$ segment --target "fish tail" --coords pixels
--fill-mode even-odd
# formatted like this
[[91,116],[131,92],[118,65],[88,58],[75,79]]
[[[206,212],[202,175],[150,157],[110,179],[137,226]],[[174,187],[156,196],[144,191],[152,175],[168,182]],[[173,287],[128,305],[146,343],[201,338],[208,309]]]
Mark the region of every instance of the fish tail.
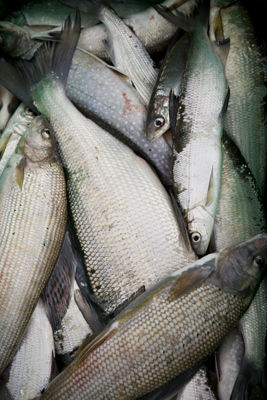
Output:
[[230,400],[241,400],[248,399],[253,388],[257,385],[264,386],[265,378],[265,372],[263,367],[257,365],[251,361],[246,357],[244,357],[240,369],[239,374],[237,378],[233,389],[231,395]]
[[45,43],[36,53],[34,57],[31,61],[21,60],[17,61],[11,60],[0,59],[0,84],[5,87],[17,97],[30,107],[34,109],[32,96],[34,87],[38,84],[38,86],[43,82],[44,86],[47,81],[48,76],[52,80],[64,86],[66,82],[72,59],[79,37],[81,24],[79,11],[77,11],[73,24],[70,17],[67,18],[64,24],[59,38],[59,42],[51,42]]

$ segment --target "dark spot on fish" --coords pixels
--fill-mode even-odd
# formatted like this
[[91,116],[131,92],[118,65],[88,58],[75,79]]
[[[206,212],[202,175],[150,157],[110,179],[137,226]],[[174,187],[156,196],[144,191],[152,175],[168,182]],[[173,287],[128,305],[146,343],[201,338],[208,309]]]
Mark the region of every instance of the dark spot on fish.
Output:
[[96,271],[93,267],[90,271],[91,274],[94,274]]
[[98,290],[102,289],[101,288],[101,285],[97,285],[96,288]]
[[150,16],[149,20],[151,21],[155,19],[155,16],[153,15],[151,16]]
[[15,235],[15,232],[13,232],[12,235]]

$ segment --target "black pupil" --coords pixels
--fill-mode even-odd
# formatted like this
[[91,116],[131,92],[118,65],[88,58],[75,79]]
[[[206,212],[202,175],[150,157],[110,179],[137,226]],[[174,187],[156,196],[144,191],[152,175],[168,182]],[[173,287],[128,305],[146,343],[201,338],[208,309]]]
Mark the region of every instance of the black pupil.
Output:
[[193,237],[193,241],[196,242],[199,240],[199,236],[198,235],[194,235]]
[[258,265],[262,265],[263,263],[263,258],[259,256],[258,255],[255,259],[256,264]]
[[159,119],[157,119],[156,122],[156,126],[159,127],[162,125],[162,121]]

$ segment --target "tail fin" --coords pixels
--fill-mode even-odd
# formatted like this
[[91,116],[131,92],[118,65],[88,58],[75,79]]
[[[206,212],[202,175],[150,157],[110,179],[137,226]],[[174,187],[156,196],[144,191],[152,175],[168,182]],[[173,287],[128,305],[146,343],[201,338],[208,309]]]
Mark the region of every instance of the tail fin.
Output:
[[55,80],[65,85],[72,59],[79,37],[81,24],[79,11],[76,11],[76,16],[73,24],[70,17],[67,18],[62,29],[59,42],[46,43],[37,51],[33,60],[29,61],[17,61],[0,59],[0,83],[26,104],[33,108],[31,91],[33,86],[49,75]]

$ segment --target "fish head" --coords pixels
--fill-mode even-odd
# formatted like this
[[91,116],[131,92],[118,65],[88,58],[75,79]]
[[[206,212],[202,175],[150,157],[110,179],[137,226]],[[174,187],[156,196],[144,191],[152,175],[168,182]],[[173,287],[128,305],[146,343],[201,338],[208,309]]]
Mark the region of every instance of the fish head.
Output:
[[186,220],[187,220],[187,227],[192,246],[197,255],[201,256],[205,254],[207,250],[212,232],[214,223],[214,218],[208,211],[205,207],[201,206],[197,206],[188,212]]
[[36,116],[29,125],[28,133],[25,137],[20,147],[23,153],[30,161],[35,162],[40,162],[49,159],[54,156],[55,152],[55,140],[51,126],[45,117],[41,116]]
[[153,105],[149,105],[146,128],[146,135],[149,140],[153,140],[159,137],[165,133],[169,128],[169,103],[168,96],[162,96],[157,96]]
[[217,261],[217,270],[220,277],[220,281],[223,287],[233,292],[251,296],[256,290],[260,282],[267,270],[267,234],[260,234],[236,246],[226,248],[219,253]]
[[2,51],[6,54],[12,57],[18,57],[22,56],[30,50],[33,42],[30,36],[30,34],[27,30],[12,23],[7,21],[0,21],[0,46]]

